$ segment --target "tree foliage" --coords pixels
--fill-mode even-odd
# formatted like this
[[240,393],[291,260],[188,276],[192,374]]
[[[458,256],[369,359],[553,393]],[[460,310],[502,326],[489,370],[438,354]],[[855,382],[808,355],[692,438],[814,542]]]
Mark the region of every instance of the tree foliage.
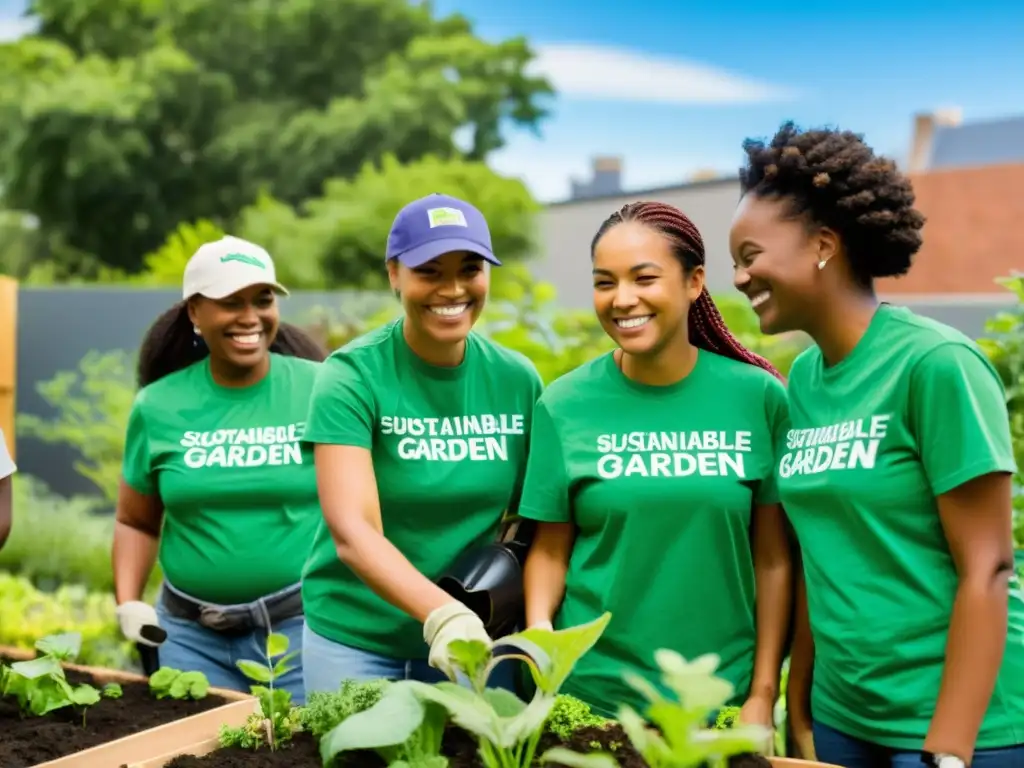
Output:
[[[224,229],[236,228],[240,213],[252,205],[283,212],[317,207],[308,201],[360,175],[369,164],[410,163],[429,156],[436,163],[483,160],[503,143],[503,128],[513,124],[535,130],[545,115],[544,98],[552,93],[547,82],[526,73],[533,54],[522,38],[490,43],[475,36],[469,22],[460,16],[436,18],[428,5],[398,0],[244,0],[227,4],[204,0],[33,0],[28,11],[39,20],[39,34],[0,47],[0,173],[6,208],[34,214],[43,230],[60,238],[68,270],[90,253],[104,264],[131,272],[140,271],[142,256],[159,248],[180,223],[207,220]],[[357,274],[333,257],[331,276],[346,280]]]

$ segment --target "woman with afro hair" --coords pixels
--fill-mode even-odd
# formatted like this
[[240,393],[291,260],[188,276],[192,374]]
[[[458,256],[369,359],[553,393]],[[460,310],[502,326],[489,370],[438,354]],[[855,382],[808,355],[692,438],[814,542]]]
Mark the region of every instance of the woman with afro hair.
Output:
[[915,209],[911,183],[890,160],[877,156],[858,134],[837,130],[802,131],[787,122],[770,142],[747,140],[740,201],[729,236],[737,287],[748,296],[766,334],[805,331],[815,343],[794,361],[788,381],[790,425],[779,453],[778,480],[781,499],[800,542],[804,573],[789,689],[790,721],[802,755],[849,768],[920,765],[1013,768],[1024,766],[1024,596],[1014,575],[1011,530],[1011,477],[1015,468],[1003,388],[996,372],[978,346],[954,328],[878,300],[872,285],[877,278],[905,275],[922,243],[923,216]]

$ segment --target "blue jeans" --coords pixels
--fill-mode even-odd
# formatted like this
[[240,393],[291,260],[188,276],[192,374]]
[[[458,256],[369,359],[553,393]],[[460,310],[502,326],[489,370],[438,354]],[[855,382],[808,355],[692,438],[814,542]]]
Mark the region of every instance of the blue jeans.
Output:
[[[240,660],[250,660],[267,665],[265,650],[268,631],[259,629],[243,635],[229,635],[209,629],[193,621],[182,619],[168,614],[158,601],[156,607],[160,625],[167,631],[167,639],[160,645],[158,654],[160,665],[184,671],[198,671],[204,673],[212,686],[246,692],[256,683],[245,676],[235,664]],[[298,650],[301,654],[290,662],[291,670],[275,680],[275,687],[288,690],[295,705],[305,704],[302,665],[302,629],[305,618],[297,616],[285,620],[273,627],[271,631],[288,636],[290,652]]]
[[[336,693],[345,680],[366,681],[383,679],[392,680],[415,680],[427,683],[432,683],[449,680],[443,673],[429,665],[427,659],[398,659],[334,642],[315,633],[306,625],[303,631],[304,662],[303,667],[304,686],[307,693],[320,692]],[[499,687],[515,692],[515,661],[505,661],[496,666],[488,682],[488,687]],[[460,677],[459,682],[468,686],[468,681]]]
[[[845,734],[821,723],[813,722],[813,734],[816,756],[819,761],[849,768],[921,768],[920,751],[898,750],[870,743]],[[971,762],[972,768],[1024,768],[1024,744],[1009,747],[977,750]]]

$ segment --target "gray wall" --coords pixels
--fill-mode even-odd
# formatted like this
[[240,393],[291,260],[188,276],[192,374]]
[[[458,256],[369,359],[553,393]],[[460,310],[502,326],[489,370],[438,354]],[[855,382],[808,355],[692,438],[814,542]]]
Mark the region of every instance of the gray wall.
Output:
[[[37,392],[37,384],[50,380],[59,372],[76,370],[82,358],[92,349],[103,353],[122,349],[134,355],[151,323],[181,297],[179,291],[90,286],[86,287],[20,287],[18,299],[16,409],[19,414],[31,414],[50,419],[56,413]],[[41,478],[60,494],[93,493],[94,487],[74,470],[75,451],[69,447],[48,444],[17,434],[16,439],[17,461],[20,471]],[[282,301],[282,319],[298,324],[313,323],[319,310],[326,310],[335,320],[358,319],[370,316],[393,299],[389,294],[327,293],[297,292]]]

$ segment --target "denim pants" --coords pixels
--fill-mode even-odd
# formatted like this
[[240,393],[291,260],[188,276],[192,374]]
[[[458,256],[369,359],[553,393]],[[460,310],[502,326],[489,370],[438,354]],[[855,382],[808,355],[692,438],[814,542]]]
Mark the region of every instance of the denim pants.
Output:
[[[922,766],[919,751],[898,750],[870,743],[848,735],[815,721],[813,725],[813,734],[816,756],[819,761],[849,768],[918,768]],[[1024,768],[1024,744],[1008,747],[976,750],[970,768]]]
[[268,665],[265,655],[267,636],[271,632],[285,635],[289,641],[289,653],[297,651],[301,654],[290,661],[292,669],[274,681],[275,687],[288,690],[295,705],[304,705],[302,640],[304,619],[301,615],[282,620],[269,629],[261,627],[243,634],[232,634],[215,631],[196,622],[170,615],[158,599],[156,609],[160,624],[167,632],[167,638],[158,649],[159,665],[185,671],[200,671],[207,677],[211,686],[246,692],[257,683],[246,677],[236,665],[238,660],[249,660]]
[[[321,692],[336,693],[345,680],[366,681],[382,679],[393,680],[415,680],[427,683],[432,683],[449,680],[443,673],[429,665],[427,659],[404,659],[394,658],[334,642],[315,633],[306,625],[303,630],[303,645],[304,651],[303,680],[306,693]],[[515,661],[505,661],[496,666],[488,682],[488,687],[499,687],[515,692]],[[469,682],[460,676],[459,682],[465,686]]]

